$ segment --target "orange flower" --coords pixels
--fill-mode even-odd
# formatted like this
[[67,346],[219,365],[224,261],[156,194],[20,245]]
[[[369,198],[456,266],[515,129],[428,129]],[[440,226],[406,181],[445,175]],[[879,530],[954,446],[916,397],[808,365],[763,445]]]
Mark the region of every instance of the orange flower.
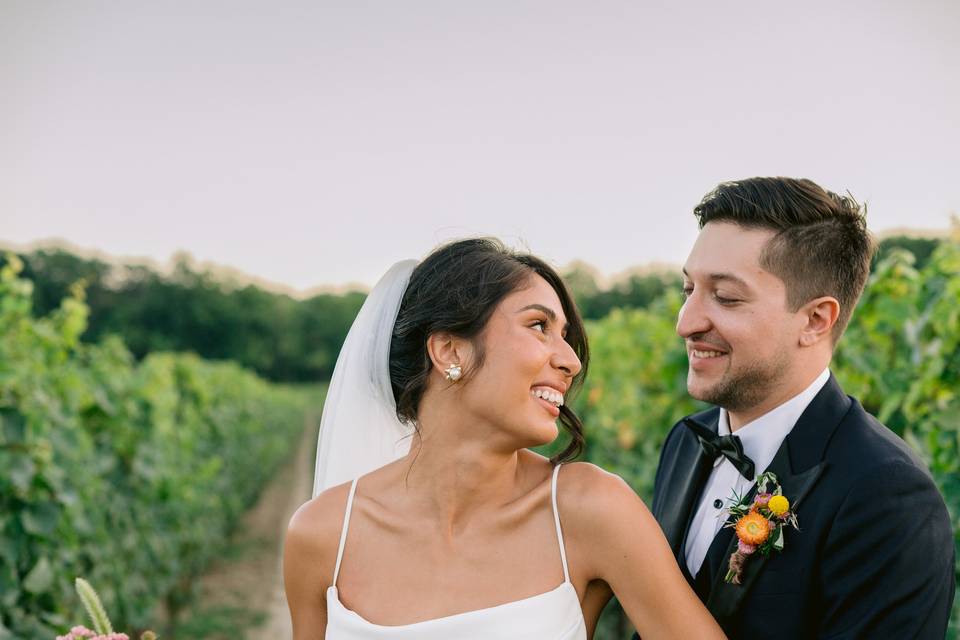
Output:
[[770,533],[770,528],[767,519],[758,513],[754,512],[750,512],[738,520],[736,524],[736,533],[739,539],[743,542],[750,545],[760,545],[766,541]]

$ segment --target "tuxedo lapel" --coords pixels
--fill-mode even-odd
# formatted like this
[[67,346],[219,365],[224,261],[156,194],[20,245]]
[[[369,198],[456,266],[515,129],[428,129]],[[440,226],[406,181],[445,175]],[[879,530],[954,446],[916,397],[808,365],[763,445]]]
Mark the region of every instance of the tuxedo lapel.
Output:
[[[850,407],[851,403],[832,375],[827,383],[808,406],[778,450],[767,471],[775,473],[785,495],[790,501],[792,510],[796,511],[814,486],[826,467],[823,457],[827,445],[835,429]],[[725,582],[728,558],[736,551],[738,538],[731,534],[726,544],[712,545],[706,561],[715,569],[709,596],[706,602],[708,610],[722,623],[735,614],[751,586],[766,564],[768,557],[756,554],[746,561],[740,586]],[[773,551],[770,553],[789,553],[789,539],[798,532],[791,530],[785,532],[787,544],[782,552]],[[752,499],[756,492],[755,486],[748,495]]]
[[[704,453],[696,436],[685,428],[678,435],[680,439],[674,455],[667,462],[671,471],[665,478],[656,507],[654,511],[673,552],[681,566],[686,566],[682,552],[686,535],[697,501],[713,466],[713,461]],[[708,426],[716,432],[718,411]]]

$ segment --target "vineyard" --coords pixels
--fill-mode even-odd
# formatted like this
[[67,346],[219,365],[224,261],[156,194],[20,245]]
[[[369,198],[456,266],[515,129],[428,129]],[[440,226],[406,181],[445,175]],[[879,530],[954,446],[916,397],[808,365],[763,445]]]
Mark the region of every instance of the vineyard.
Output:
[[[9,256],[0,275],[0,639],[51,638],[81,619],[72,579],[81,575],[96,585],[118,628],[141,630],[173,618],[188,603],[194,581],[299,438],[310,392],[267,382],[233,363],[207,361],[188,354],[151,353],[138,362],[120,339],[107,337],[93,344],[79,340],[89,321],[82,290],[76,289],[49,314],[38,318],[31,308],[31,282],[21,277],[17,258]],[[843,387],[923,456],[946,500],[956,531],[960,531],[960,241],[946,241],[918,267],[911,252],[893,251],[877,265],[847,332],[839,344],[832,368]],[[575,406],[586,426],[586,459],[624,477],[647,502],[651,497],[659,450],[668,429],[681,417],[701,407],[686,394],[687,354],[673,327],[682,298],[670,289],[644,308],[615,310],[589,324],[592,370]],[[602,618],[596,637],[605,640],[628,637],[624,619],[614,603]],[[960,632],[960,607],[955,603],[951,634]]]
[[87,321],[87,308],[78,289],[48,316],[37,319],[31,312],[31,282],[18,277],[19,261],[10,257],[0,271],[0,597],[0,638],[49,639],[84,620],[72,583],[80,575],[96,586],[116,626],[126,630],[141,630],[156,624],[159,617],[174,619],[190,597],[192,583],[223,543],[226,535],[297,441],[308,397],[305,391],[269,384],[231,363],[208,362],[191,355],[155,353],[137,363],[117,338],[90,345],[79,340]]

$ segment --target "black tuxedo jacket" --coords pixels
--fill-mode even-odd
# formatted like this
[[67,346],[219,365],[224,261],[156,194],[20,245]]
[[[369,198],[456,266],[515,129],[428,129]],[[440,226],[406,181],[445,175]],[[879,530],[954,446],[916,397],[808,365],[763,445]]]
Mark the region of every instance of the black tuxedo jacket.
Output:
[[[903,441],[867,413],[856,400],[845,395],[833,376],[808,406],[779,449],[768,470],[775,473],[798,518],[799,530],[785,529],[785,548],[766,557],[756,554],[747,561],[741,586],[724,582],[728,560],[737,545],[733,529],[723,527],[716,537],[697,576],[688,575],[684,553],[685,537],[696,506],[713,465],[701,463],[699,439],[681,423],[674,426],[665,441],[656,477],[653,510],[688,581],[731,639],[802,638],[915,638],[944,639],[955,590],[953,533],[945,504],[925,467]],[[718,407],[692,417],[717,431]]]

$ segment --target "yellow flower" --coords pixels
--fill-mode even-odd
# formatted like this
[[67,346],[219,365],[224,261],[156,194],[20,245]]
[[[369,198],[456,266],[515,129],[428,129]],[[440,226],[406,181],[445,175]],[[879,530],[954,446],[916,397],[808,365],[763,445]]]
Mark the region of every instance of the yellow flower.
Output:
[[789,511],[790,507],[790,504],[787,498],[781,495],[776,495],[771,498],[767,506],[772,513],[777,516],[780,516]]
[[758,513],[754,512],[750,512],[738,520],[736,524],[736,533],[739,539],[745,543],[751,545],[760,545],[767,540],[770,532],[770,526],[767,519]]

